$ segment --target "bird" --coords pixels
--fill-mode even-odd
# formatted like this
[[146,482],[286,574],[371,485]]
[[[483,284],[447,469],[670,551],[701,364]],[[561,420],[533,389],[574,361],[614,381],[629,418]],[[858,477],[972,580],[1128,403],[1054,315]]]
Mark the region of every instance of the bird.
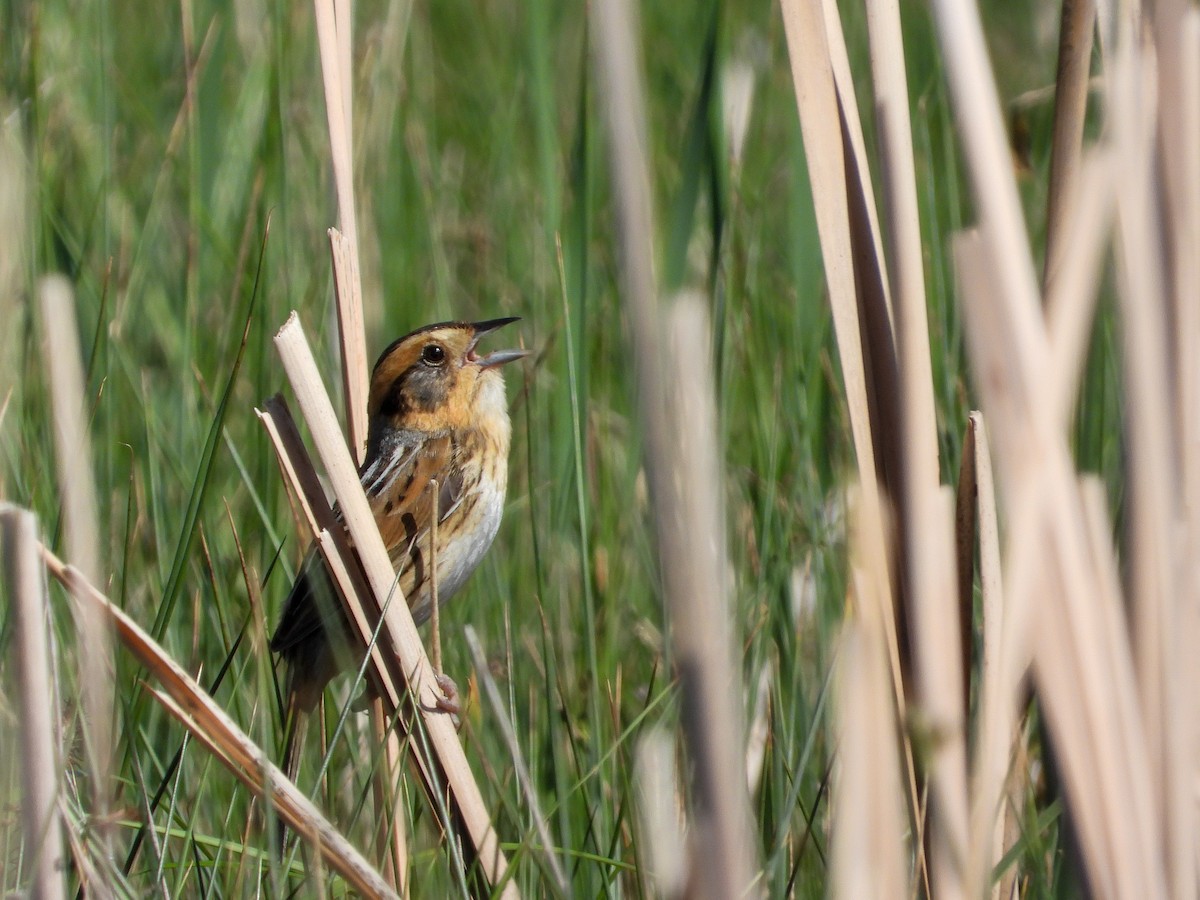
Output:
[[[499,350],[481,355],[477,350],[480,339],[518,320],[519,316],[476,322],[441,322],[421,327],[386,346],[373,367],[368,395],[368,429],[365,456],[359,471],[360,481],[415,622],[419,625],[430,618],[435,603],[452,599],[484,557],[499,530],[506,495],[511,427],[501,366],[528,356],[528,350]],[[323,560],[312,545],[288,594],[269,646],[287,665],[287,730],[284,771],[295,775],[296,718],[312,710],[347,658],[349,628]]]

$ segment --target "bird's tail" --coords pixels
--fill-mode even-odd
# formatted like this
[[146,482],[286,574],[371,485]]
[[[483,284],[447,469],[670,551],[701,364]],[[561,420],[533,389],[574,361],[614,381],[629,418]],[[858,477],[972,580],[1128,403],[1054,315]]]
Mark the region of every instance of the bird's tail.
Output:
[[[282,772],[294,785],[298,774],[301,749],[303,745],[309,717],[308,713],[303,707],[294,691],[289,691],[284,724],[285,733],[281,764]],[[276,835],[279,849],[283,851],[288,834],[287,825],[280,819],[277,824],[277,831]]]

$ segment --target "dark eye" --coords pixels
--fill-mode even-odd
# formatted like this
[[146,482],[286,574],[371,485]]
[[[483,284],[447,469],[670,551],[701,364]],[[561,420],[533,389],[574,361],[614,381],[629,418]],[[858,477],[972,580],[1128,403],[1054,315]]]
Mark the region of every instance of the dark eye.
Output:
[[432,366],[439,366],[445,361],[445,351],[442,346],[435,344],[429,344],[423,348],[421,357],[423,362]]

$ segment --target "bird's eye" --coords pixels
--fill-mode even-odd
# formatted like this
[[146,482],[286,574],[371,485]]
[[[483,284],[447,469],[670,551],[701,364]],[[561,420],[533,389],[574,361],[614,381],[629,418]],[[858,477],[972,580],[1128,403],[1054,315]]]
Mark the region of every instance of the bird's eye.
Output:
[[443,347],[437,344],[429,344],[424,347],[422,351],[422,361],[428,365],[437,366],[441,365],[445,359],[445,351]]

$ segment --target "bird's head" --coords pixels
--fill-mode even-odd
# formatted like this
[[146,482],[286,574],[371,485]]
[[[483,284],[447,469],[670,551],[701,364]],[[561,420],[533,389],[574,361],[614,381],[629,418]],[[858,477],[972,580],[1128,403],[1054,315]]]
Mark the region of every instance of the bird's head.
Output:
[[493,412],[505,412],[504,386],[498,367],[528,355],[527,350],[501,350],[481,355],[476,350],[482,337],[518,319],[511,317],[473,323],[452,322],[429,325],[398,339],[384,350],[374,367],[368,400],[368,414],[372,432],[378,426],[391,429],[433,433],[469,427]]

